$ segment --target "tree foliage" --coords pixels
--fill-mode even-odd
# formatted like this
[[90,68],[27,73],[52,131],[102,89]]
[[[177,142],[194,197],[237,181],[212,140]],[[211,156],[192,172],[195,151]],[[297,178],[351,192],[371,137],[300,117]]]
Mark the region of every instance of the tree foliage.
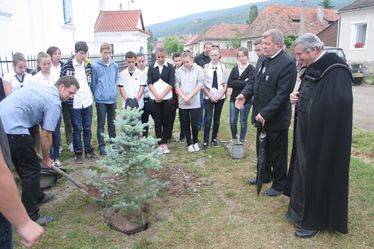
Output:
[[241,35],[239,31],[237,31],[234,36],[230,41],[230,47],[233,48],[239,48],[241,45]]
[[284,39],[284,43],[288,49],[289,48],[290,48],[292,44],[297,38],[297,36],[285,36]]
[[257,5],[251,5],[250,9],[249,14],[248,20],[246,20],[246,23],[249,24],[253,22],[256,18],[258,15],[258,10]]
[[[86,172],[89,179],[88,184],[96,186],[100,192],[106,207],[113,207],[125,211],[136,211],[143,207],[147,200],[156,196],[159,192],[168,183],[162,183],[156,179],[152,179],[147,176],[146,172],[150,170],[159,170],[161,166],[158,157],[157,159],[156,139],[150,136],[146,138],[142,136],[143,129],[148,124],[142,124],[141,119],[142,109],[133,109],[129,108],[118,111],[118,117],[115,122],[119,133],[115,138],[110,138],[111,143],[109,148],[107,148],[107,156],[98,162],[104,167],[100,170],[90,170]],[[107,140],[110,137],[106,136]]]
[[332,4],[333,1],[331,0],[321,0],[319,4],[319,5],[324,7],[326,9],[330,9],[334,7]]
[[176,52],[182,52],[184,47],[183,46],[183,45],[179,43],[178,39],[174,36],[169,36],[165,38],[164,47],[167,50],[168,54],[172,54]]

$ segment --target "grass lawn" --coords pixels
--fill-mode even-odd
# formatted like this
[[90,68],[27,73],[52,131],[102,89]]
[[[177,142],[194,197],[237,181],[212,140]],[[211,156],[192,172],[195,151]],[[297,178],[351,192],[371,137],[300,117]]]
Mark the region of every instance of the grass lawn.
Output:
[[[353,156],[351,162],[349,208],[349,234],[343,235],[337,233],[321,232],[313,239],[297,239],[293,234],[296,228],[287,222],[285,217],[289,199],[284,196],[274,198],[256,197],[255,188],[247,185],[245,180],[255,175],[254,128],[250,125],[247,136],[246,158],[233,161],[223,147],[214,148],[210,147],[206,152],[188,153],[186,147],[174,141],[170,146],[171,154],[162,157],[162,164],[180,168],[203,178],[209,179],[214,184],[207,186],[199,187],[196,193],[190,193],[177,197],[164,194],[151,202],[151,224],[149,229],[133,236],[128,236],[112,230],[103,223],[100,211],[93,200],[80,192],[64,179],[59,180],[58,186],[51,189],[60,197],[42,207],[42,213],[55,216],[55,221],[46,227],[45,235],[41,243],[34,248],[98,249],[125,248],[139,249],[152,248],[176,248],[180,249],[221,248],[322,248],[374,248],[374,133],[360,130],[353,130]],[[84,168],[89,168],[89,164],[81,166],[73,164],[70,153],[64,152],[63,157],[66,167],[73,176],[80,177]],[[219,134],[220,139],[227,140],[231,137],[228,120],[228,101],[226,101]],[[176,120],[174,137],[178,136],[178,124]],[[20,247],[16,241],[16,248]],[[270,187],[265,185],[263,189]],[[200,131],[200,142],[202,136]]]

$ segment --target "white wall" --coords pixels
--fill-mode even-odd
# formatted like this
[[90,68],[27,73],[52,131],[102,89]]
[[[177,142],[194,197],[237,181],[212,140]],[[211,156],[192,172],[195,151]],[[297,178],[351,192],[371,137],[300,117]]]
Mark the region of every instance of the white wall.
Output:
[[106,42],[114,45],[114,54],[125,53],[131,51],[136,52],[140,52],[140,47],[142,46],[144,50],[143,52],[146,54],[148,53],[147,48],[147,41],[148,35],[140,32],[96,32],[94,36],[95,42],[95,52],[99,53],[100,47],[101,42]]
[[[367,8],[369,9],[350,11],[352,12],[346,12],[340,13],[339,27],[339,31],[338,46],[342,48],[346,54],[347,60],[350,62],[374,62],[374,8]],[[354,48],[351,41],[352,31],[352,27],[355,23],[359,23],[362,22],[368,22],[367,33],[366,48]]]
[[0,0],[0,29],[3,37],[0,48],[0,56],[11,56],[12,52],[21,52],[27,55],[35,55],[40,51],[44,51],[50,46],[56,46],[60,48],[63,55],[68,55],[74,51],[74,42],[81,40],[85,41],[89,44],[90,52],[93,45],[93,28],[98,14],[99,4],[99,0],[72,0],[73,8],[73,25],[64,25],[62,0],[15,0],[11,1],[5,0]]

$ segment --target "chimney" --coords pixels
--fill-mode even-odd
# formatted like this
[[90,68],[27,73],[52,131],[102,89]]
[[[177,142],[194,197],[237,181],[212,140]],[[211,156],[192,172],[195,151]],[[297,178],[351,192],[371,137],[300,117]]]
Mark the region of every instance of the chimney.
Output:
[[324,7],[322,6],[318,6],[317,11],[317,17],[320,22],[323,22],[324,18]]

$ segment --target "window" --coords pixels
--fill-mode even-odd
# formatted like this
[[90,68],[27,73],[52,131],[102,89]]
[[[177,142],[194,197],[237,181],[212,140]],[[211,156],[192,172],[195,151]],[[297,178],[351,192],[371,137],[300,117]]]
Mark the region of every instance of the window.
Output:
[[64,24],[68,24],[67,25],[74,23],[72,21],[72,0],[62,0],[63,6],[63,10]]
[[247,48],[249,52],[252,52],[253,51],[252,46],[253,48],[252,41],[247,41]]
[[353,48],[365,48],[366,44],[367,32],[367,28],[368,24],[366,23],[356,23],[358,24],[353,24],[352,32],[352,36],[351,40],[352,44],[351,44]]

